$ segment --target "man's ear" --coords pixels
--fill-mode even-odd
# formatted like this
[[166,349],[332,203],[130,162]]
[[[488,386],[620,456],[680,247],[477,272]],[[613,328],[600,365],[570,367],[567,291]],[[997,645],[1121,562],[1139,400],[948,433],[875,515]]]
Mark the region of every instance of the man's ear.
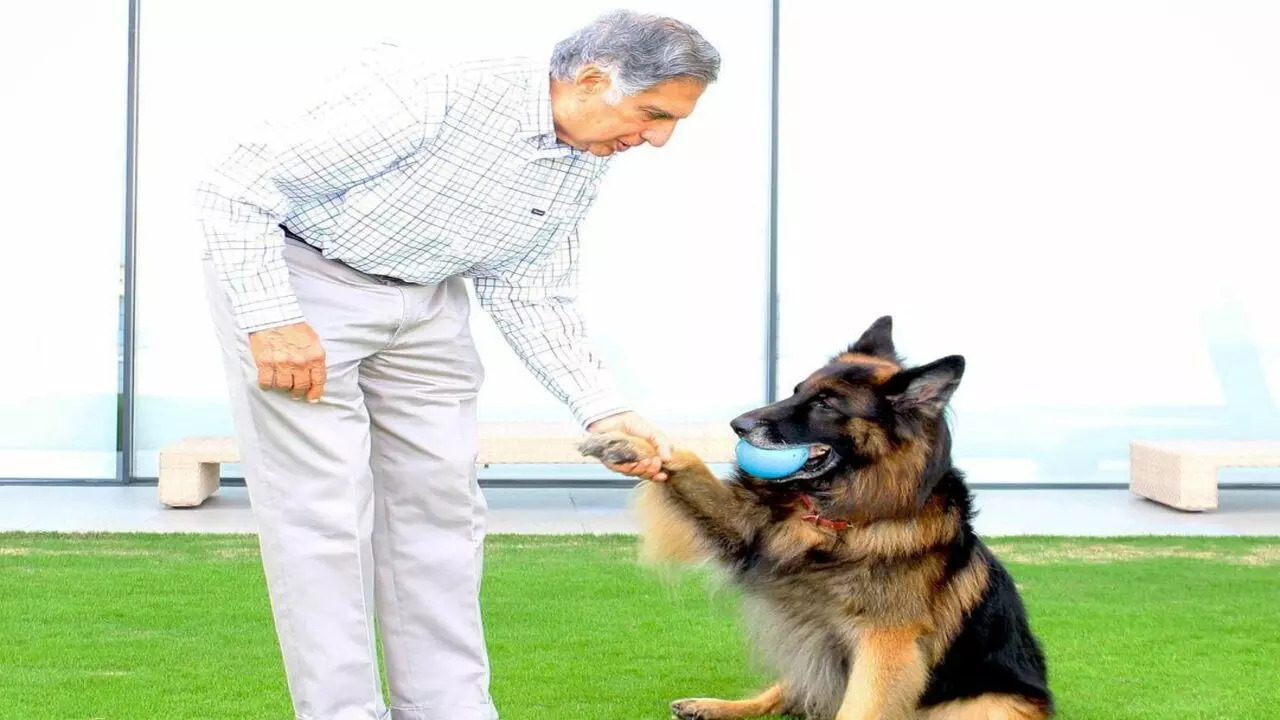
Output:
[[579,69],[574,79],[574,83],[576,91],[583,95],[603,94],[611,85],[611,79],[609,73],[599,66],[593,63],[588,63]]
[[886,395],[897,411],[903,413],[919,413],[932,419],[940,416],[960,383],[965,367],[964,356],[952,355],[934,361],[926,365],[899,372],[890,379],[886,386]]
[[886,315],[875,320],[863,333],[859,339],[848,347],[849,352],[862,354],[890,360],[896,360],[896,351],[892,337],[893,324],[891,316]]

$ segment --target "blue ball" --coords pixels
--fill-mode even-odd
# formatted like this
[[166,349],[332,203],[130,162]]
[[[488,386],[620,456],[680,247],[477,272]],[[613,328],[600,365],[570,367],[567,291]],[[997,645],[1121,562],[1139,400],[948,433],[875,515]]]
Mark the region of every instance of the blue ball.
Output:
[[808,445],[773,449],[759,448],[740,438],[735,451],[738,466],[747,473],[760,478],[769,479],[783,478],[799,470],[809,458],[809,449]]

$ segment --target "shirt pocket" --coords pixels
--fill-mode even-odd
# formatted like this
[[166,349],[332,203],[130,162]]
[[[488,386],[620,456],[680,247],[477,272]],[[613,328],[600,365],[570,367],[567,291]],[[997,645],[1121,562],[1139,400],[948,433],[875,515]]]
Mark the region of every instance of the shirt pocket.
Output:
[[560,238],[576,221],[576,209],[567,197],[576,193],[576,188],[571,191],[563,185],[568,178],[543,161],[531,161],[517,155],[506,166],[486,203],[482,218],[476,225],[476,239],[486,250],[484,260],[488,268],[501,270],[537,264],[556,248]]

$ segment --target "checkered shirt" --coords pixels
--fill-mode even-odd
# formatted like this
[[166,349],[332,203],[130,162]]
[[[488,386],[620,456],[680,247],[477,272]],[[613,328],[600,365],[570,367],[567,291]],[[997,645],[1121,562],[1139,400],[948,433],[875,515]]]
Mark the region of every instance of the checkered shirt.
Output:
[[521,58],[464,63],[436,70],[398,49],[387,47],[367,53],[337,79],[324,98],[285,123],[264,125],[264,137],[240,144],[198,186],[200,224],[206,240],[205,250],[229,295],[239,327],[246,333],[305,320],[283,261],[283,225],[333,258],[364,272],[432,285],[457,274],[472,279],[478,300],[528,369],[585,424],[626,408],[609,373],[592,348],[575,302],[579,251],[578,225],[594,200],[608,161],[560,143],[555,136],[550,102],[548,65]]

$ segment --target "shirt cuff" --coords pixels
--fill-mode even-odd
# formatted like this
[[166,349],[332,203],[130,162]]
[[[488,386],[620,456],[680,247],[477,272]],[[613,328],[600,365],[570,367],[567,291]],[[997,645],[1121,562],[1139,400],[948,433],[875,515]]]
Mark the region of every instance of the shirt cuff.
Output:
[[582,394],[570,399],[568,404],[572,413],[584,429],[597,420],[613,415],[632,410],[620,394],[609,388],[600,388]]
[[242,332],[251,333],[261,330],[284,326],[305,321],[299,302],[295,299],[282,299],[267,306],[248,307],[237,309],[235,315],[237,323]]

